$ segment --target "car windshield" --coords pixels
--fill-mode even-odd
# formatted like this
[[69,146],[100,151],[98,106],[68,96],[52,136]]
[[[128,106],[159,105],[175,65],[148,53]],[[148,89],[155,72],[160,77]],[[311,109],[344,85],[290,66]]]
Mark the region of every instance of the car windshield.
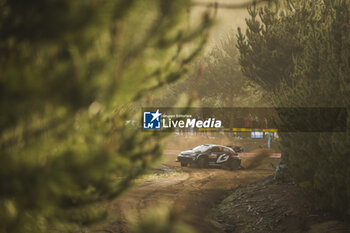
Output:
[[194,148],[193,147],[193,151],[198,151],[203,152],[207,150],[210,146],[206,145],[202,145],[198,146]]

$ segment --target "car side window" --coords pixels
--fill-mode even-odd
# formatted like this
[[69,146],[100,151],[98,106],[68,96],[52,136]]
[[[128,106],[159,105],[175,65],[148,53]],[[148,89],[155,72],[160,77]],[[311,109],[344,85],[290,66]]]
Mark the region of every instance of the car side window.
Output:
[[224,153],[224,148],[222,147],[213,147],[212,150],[212,152],[217,153],[222,153],[220,154]]

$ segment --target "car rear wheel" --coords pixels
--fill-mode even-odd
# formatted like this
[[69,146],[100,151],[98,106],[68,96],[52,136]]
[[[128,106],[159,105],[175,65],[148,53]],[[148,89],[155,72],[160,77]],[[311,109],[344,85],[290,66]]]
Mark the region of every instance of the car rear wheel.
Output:
[[202,168],[206,168],[208,164],[206,158],[202,157],[200,157],[197,162],[198,166],[198,167],[202,169]]
[[239,160],[235,160],[237,159],[233,160],[230,162],[230,166],[231,170],[236,170],[240,167],[241,161]]
[[188,163],[184,162],[181,162],[181,167],[187,167]]

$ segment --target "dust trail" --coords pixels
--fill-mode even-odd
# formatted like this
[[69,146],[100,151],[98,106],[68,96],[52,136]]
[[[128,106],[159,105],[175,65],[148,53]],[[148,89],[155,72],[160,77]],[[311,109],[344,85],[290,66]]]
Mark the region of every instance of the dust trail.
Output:
[[256,168],[261,165],[268,161],[270,155],[272,151],[267,149],[259,149],[252,152],[257,154],[256,155],[254,158],[245,161],[244,167],[247,169],[252,169]]

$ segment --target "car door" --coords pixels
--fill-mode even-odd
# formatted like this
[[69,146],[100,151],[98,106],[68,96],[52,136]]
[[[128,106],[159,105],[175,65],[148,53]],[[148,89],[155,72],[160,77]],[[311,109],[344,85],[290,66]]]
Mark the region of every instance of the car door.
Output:
[[230,156],[230,152],[228,148],[222,147],[218,147],[218,151],[219,150],[217,159],[216,163],[218,163],[218,164],[227,162]]
[[215,146],[211,148],[209,154],[208,153],[208,158],[209,162],[216,163],[217,159],[220,155],[220,150],[218,146]]

